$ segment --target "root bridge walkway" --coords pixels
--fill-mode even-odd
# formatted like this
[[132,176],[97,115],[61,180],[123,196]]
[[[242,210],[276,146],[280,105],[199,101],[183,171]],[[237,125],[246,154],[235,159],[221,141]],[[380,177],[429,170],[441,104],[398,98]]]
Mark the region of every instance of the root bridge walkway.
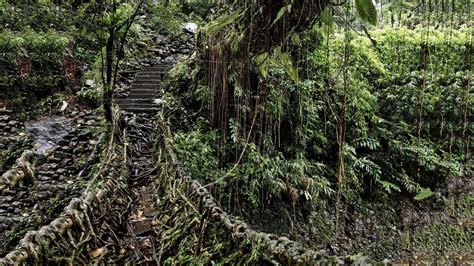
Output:
[[173,151],[170,141],[171,134],[162,117],[158,120],[156,114],[160,109],[159,98],[163,92],[163,81],[170,66],[165,63],[144,68],[139,72],[130,88],[129,97],[116,101],[123,111],[116,115],[115,125],[126,125],[122,130],[114,125],[115,136],[120,136],[120,141],[111,140],[107,148],[107,156],[99,167],[95,176],[91,178],[81,197],[72,199],[58,218],[38,230],[28,232],[19,242],[17,247],[0,260],[0,265],[55,263],[143,263],[160,264],[162,260],[160,252],[160,233],[156,229],[158,224],[165,224],[165,216],[158,214],[157,207],[160,198],[157,179],[160,172],[154,159],[159,149],[155,149],[156,137],[162,138],[164,144],[160,151],[172,160],[170,165],[177,174],[174,183],[184,184],[188,195],[182,195],[190,205],[198,206],[202,217],[207,217],[229,232],[238,242],[247,239],[252,243],[256,240],[260,245],[264,244],[270,254],[287,262],[313,264],[330,260],[340,262],[351,259],[330,257],[323,251],[307,249],[302,245],[287,238],[256,231],[240,219],[230,215],[223,210],[210,192],[188,174]]

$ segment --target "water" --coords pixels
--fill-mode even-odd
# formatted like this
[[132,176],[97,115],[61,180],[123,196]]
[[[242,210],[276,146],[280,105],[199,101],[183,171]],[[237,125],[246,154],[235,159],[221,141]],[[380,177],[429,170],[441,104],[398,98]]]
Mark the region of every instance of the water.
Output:
[[30,122],[25,123],[25,132],[29,139],[33,140],[34,146],[34,152],[39,155],[45,154],[50,150],[57,146],[58,142],[64,138],[68,133],[71,127],[71,122],[66,118],[59,116],[54,116],[41,119],[36,121]]

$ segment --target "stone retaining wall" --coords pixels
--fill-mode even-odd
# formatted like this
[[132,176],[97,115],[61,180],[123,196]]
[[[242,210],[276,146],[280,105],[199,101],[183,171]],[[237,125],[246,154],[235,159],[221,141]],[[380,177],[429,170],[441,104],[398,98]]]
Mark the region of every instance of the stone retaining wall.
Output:
[[[98,123],[90,112],[74,113],[68,114],[74,125],[72,129],[47,156],[33,156],[30,150],[23,153],[28,156],[29,160],[21,160],[9,171],[5,173],[0,184],[0,256],[13,247],[21,237],[25,234],[27,230],[36,229],[38,225],[50,222],[64,207],[69,199],[80,194],[88,177],[83,170],[88,167],[88,163],[91,159],[90,155],[99,137],[92,131],[98,128]],[[14,182],[11,182],[10,178],[14,176]],[[32,172],[24,171],[31,168]]]
[[[128,172],[126,166],[122,163],[123,147],[112,143],[107,149],[108,154],[98,166],[97,172],[87,183],[87,187],[77,191],[76,198],[72,198],[60,215],[55,215],[56,219],[51,216],[52,221],[40,220],[44,226],[37,230],[26,233],[17,246],[2,258],[0,258],[0,265],[35,264],[64,263],[85,263],[84,259],[88,259],[90,255],[89,245],[98,245],[102,240],[107,241],[110,237],[104,236],[111,232],[107,223],[112,223],[121,217],[118,215],[108,215],[127,204],[127,194],[125,190],[126,184],[125,177]],[[59,198],[65,196],[60,192],[69,189],[56,182],[66,175],[66,184],[71,184],[83,178],[74,168],[73,172],[77,175],[58,173],[59,169],[69,170],[63,159],[69,158],[69,149],[63,149],[64,142],[46,160],[49,169],[42,169],[37,172],[45,171],[43,176],[51,178],[46,182],[36,187],[41,187],[45,197],[49,197],[51,193]],[[75,141],[79,147],[82,141],[80,135],[76,134],[66,139],[75,148]],[[57,189],[54,193],[50,191]],[[40,203],[36,203],[35,208]],[[11,200],[16,199],[12,196]]]

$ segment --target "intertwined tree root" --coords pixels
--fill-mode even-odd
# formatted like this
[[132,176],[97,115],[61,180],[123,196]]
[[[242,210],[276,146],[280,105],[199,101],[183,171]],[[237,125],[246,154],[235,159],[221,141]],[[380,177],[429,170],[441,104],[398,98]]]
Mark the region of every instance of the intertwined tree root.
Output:
[[19,185],[20,183],[25,181],[25,180],[34,178],[34,171],[32,165],[32,161],[34,154],[31,150],[25,150],[21,155],[16,161],[15,165],[9,170],[2,175],[0,179],[0,191],[4,190],[6,187],[13,188]]
[[125,209],[128,202],[128,197],[126,189],[126,178],[128,171],[126,167],[122,162],[122,156],[126,156],[125,147],[117,144],[113,139],[117,134],[112,134],[109,144],[105,151],[106,155],[94,177],[89,181],[89,185],[80,198],[72,199],[61,215],[49,224],[44,226],[38,230],[28,232],[20,241],[18,246],[4,257],[0,259],[0,265],[36,264],[41,263],[66,263],[70,264],[79,262],[85,264],[95,259],[90,257],[91,251],[94,247],[110,245],[114,240],[111,236],[115,235],[112,228],[117,228],[121,222],[123,214],[121,210]]
[[[126,146],[118,145],[112,139],[106,151],[106,158],[102,161],[102,166],[91,180],[88,187],[80,198],[73,199],[58,218],[49,224],[36,231],[28,232],[16,248],[0,260],[0,265],[34,264],[43,263],[65,263],[69,264],[78,263],[85,264],[93,262],[100,262],[107,257],[108,249],[119,249],[122,243],[120,232],[115,229],[122,227],[127,216],[126,211],[130,201],[126,187],[128,171],[125,163],[127,159]],[[312,264],[332,262],[342,263],[347,262],[363,263],[366,258],[359,258],[356,262],[349,257],[340,258],[326,255],[325,250],[319,251],[306,248],[301,244],[284,237],[257,231],[240,219],[232,216],[225,212],[207,189],[189,175],[182,166],[172,148],[170,138],[170,131],[161,118],[160,125],[163,138],[163,145],[178,178],[169,181],[183,185],[186,189],[186,195],[180,193],[180,206],[169,203],[165,206],[173,206],[173,213],[181,213],[180,208],[188,209],[174,223],[187,226],[178,230],[182,235],[175,235],[170,239],[161,239],[163,245],[159,247],[152,243],[153,256],[157,263],[174,253],[179,242],[186,237],[186,231],[198,229],[194,235],[198,240],[196,246],[198,254],[200,252],[206,228],[219,226],[225,228],[229,237],[252,246],[260,252],[264,252],[263,256],[281,262],[292,264]],[[158,224],[162,224],[161,232],[155,232],[156,236],[167,237],[165,216],[154,221]],[[120,250],[116,250],[110,254],[120,254]],[[108,257],[107,262],[113,262],[113,257]],[[211,224],[207,221],[212,220],[216,222]],[[161,227],[154,226],[153,231]],[[122,135],[125,139],[126,131]],[[124,258],[116,258],[120,261]]]

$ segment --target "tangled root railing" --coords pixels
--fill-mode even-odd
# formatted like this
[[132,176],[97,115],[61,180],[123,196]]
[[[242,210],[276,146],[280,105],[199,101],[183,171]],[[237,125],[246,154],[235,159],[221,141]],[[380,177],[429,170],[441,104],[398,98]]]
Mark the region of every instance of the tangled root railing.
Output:
[[32,160],[35,154],[30,150],[25,150],[21,155],[16,161],[12,168],[3,174],[0,178],[0,192],[8,187],[13,188],[17,186],[21,182],[25,179],[29,179],[34,178],[34,172],[32,168]]
[[[117,144],[111,139],[103,166],[89,183],[89,185],[81,197],[72,199],[61,215],[49,224],[35,231],[31,231],[26,234],[17,247],[3,258],[0,258],[0,265],[15,265],[29,263],[42,263],[41,252],[57,244],[57,240],[66,236],[70,235],[71,231],[79,230],[81,234],[93,234],[94,230],[90,221],[90,217],[95,209],[101,209],[101,204],[121,187],[116,176],[104,173],[114,169],[114,171],[123,166],[121,159],[126,160],[126,148],[114,149]],[[164,122],[163,116],[158,122],[163,134],[163,144],[180,179],[184,181],[191,193],[189,198],[202,206],[201,212],[208,215],[217,221],[222,223],[236,239],[246,239],[253,243],[258,242],[259,246],[263,244],[270,253],[281,261],[291,264],[347,263],[365,263],[366,258],[362,257],[354,261],[350,256],[342,257],[329,256],[324,250],[315,250],[304,247],[302,244],[284,237],[254,230],[246,223],[240,219],[229,214],[222,209],[209,191],[196,180],[194,180],[181,164],[171,145],[171,135],[169,127]],[[98,189],[91,189],[92,184],[96,182],[99,175],[104,181],[98,185]],[[127,134],[124,129],[123,135]]]
[[168,154],[172,164],[178,175],[186,184],[187,188],[191,190],[191,194],[190,198],[201,206],[203,214],[209,214],[214,219],[221,222],[231,233],[236,239],[247,239],[261,243],[277,258],[290,264],[306,264],[335,263],[347,263],[362,264],[366,263],[367,257],[359,257],[354,260],[351,256],[339,257],[328,255],[325,250],[315,250],[305,247],[300,243],[278,235],[257,231],[253,229],[246,223],[240,219],[230,215],[220,207],[217,201],[207,189],[197,180],[193,180],[189,173],[183,167],[173,149],[171,142],[171,133],[170,128],[166,125],[164,117],[162,115],[159,120],[159,125],[162,131],[164,148]]
[[[126,148],[119,145],[114,141],[114,137],[121,135],[117,121],[121,117],[116,115],[115,120],[113,124],[111,137],[107,149],[107,154],[101,164],[100,168],[91,180],[80,198],[73,198],[64,209],[60,216],[48,224],[35,231],[29,231],[19,242],[16,248],[7,254],[4,258],[0,258],[0,265],[41,264],[45,258],[40,254],[46,250],[51,249],[54,245],[58,246],[58,239],[69,236],[68,240],[74,248],[74,239],[70,239],[73,231],[75,235],[81,234],[86,235],[94,235],[94,230],[90,221],[96,209],[104,209],[100,205],[106,202],[113,205],[113,201],[107,200],[121,188],[120,183],[123,182],[123,177],[126,170],[121,162],[121,157],[126,155]],[[93,189],[93,185],[97,185],[97,188]],[[123,130],[124,136],[127,132]],[[118,172],[120,175],[113,175]]]

